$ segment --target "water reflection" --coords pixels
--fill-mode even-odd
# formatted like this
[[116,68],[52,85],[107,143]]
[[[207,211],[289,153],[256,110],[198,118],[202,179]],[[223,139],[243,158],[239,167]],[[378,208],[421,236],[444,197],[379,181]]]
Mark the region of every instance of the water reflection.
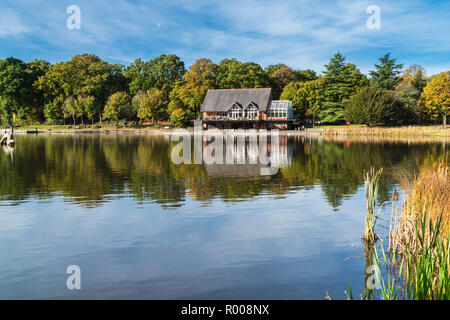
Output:
[[[372,265],[373,253],[365,251],[361,238],[364,224],[365,196],[362,173],[372,165],[385,168],[380,191],[382,201],[391,199],[390,189],[407,172],[412,173],[419,166],[440,157],[446,146],[441,143],[407,143],[392,141],[367,143],[353,140],[331,141],[301,137],[280,137],[278,155],[283,163],[275,175],[261,175],[259,171],[232,173],[229,168],[201,163],[177,165],[170,160],[176,144],[169,136],[159,135],[23,135],[16,138],[17,143],[13,153],[0,151],[0,298],[69,298],[224,299],[323,299],[327,291],[333,299],[345,298],[344,292],[351,285],[354,293],[364,292],[364,264]],[[67,265],[78,264],[82,270],[82,290],[75,292],[65,289]],[[242,167],[254,166],[261,147],[249,144],[236,150],[233,143],[235,151],[234,162],[246,159]],[[391,213],[388,209],[382,216],[387,222]],[[267,150],[269,154],[275,149],[269,144]]]
[[[210,137],[203,137],[202,142],[202,146],[203,160],[210,155],[211,149],[214,149],[212,159],[214,161],[203,161],[204,166],[206,171],[209,176],[224,177],[229,176],[236,177],[269,178],[266,176],[275,175],[280,168],[285,168],[289,166],[292,158],[292,143],[288,143],[288,137],[276,135],[272,136],[252,134],[244,135],[236,135],[229,134],[215,136],[212,143]],[[214,143],[215,145],[211,148]]]
[[298,189],[320,185],[328,203],[335,208],[339,208],[345,198],[355,193],[363,183],[363,171],[372,166],[385,167],[385,173],[380,189],[380,201],[388,200],[391,185],[398,182],[403,172],[413,172],[419,165],[429,163],[443,154],[446,146],[443,142],[411,143],[386,142],[382,143],[367,143],[349,140],[331,141],[301,137],[280,136],[277,151],[281,167],[273,176],[260,176],[260,163],[254,162],[260,152],[257,146],[247,143],[234,150],[233,162],[243,164],[174,164],[171,160],[171,152],[176,144],[166,135],[48,135],[30,136],[18,136],[15,149],[3,150],[0,156],[0,200],[20,201],[29,197],[46,198],[58,193],[64,195],[68,201],[91,207],[95,207],[110,199],[127,194],[140,201],[151,201],[159,203],[164,207],[183,206],[187,193],[199,201],[206,201],[218,197],[230,202],[263,194],[283,195]]

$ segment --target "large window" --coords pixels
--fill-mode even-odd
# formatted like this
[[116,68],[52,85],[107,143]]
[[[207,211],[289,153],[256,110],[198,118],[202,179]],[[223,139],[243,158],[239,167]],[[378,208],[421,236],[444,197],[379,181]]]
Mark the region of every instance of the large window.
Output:
[[258,117],[259,113],[259,109],[252,104],[248,106],[245,111],[246,119],[256,119]]
[[228,111],[228,117],[235,120],[238,119],[243,116],[243,114],[242,110],[238,105],[234,104],[232,108]]
[[293,112],[292,105],[291,101],[283,100],[272,100],[269,108],[268,117],[273,118],[292,118],[293,116]]

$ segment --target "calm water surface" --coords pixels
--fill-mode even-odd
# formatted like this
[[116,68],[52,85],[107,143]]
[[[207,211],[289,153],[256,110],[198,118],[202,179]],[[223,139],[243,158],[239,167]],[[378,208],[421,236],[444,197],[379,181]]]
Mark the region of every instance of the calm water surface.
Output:
[[[165,135],[120,136],[108,135],[18,135],[16,149],[0,149],[0,298],[47,298],[216,299],[323,299],[327,291],[333,299],[343,299],[350,283],[354,292],[363,292],[365,260],[362,239],[365,203],[363,172],[372,165],[385,168],[381,189],[381,201],[385,201],[384,218],[390,215],[390,195],[403,176],[414,173],[417,167],[441,156],[446,149],[445,142],[361,142],[349,140],[331,141],[298,137],[282,138],[279,151],[282,162],[280,170],[274,176],[260,176],[253,165],[240,165],[234,168],[215,165],[174,165],[170,156],[174,143]],[[67,290],[66,285],[66,267],[77,264],[81,269],[81,290]]]

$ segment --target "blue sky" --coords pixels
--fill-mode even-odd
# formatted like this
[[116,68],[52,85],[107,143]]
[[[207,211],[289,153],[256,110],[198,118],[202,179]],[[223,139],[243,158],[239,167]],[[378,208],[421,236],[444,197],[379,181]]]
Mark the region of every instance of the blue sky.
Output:
[[[255,61],[264,67],[269,64],[284,63],[294,68],[302,69],[311,68],[320,73],[333,54],[339,51],[345,55],[348,61],[354,63],[364,72],[372,69],[377,59],[388,51],[406,66],[415,63],[424,66],[429,75],[450,69],[450,1],[417,1],[413,0],[381,1],[325,1],[319,0],[307,1],[205,0],[167,1],[139,0],[61,0],[55,1],[33,0],[0,0],[0,58],[12,56],[28,61],[37,58],[55,62],[67,60],[79,53],[93,53],[110,62],[128,64],[137,58],[150,59],[164,53],[176,53],[189,66],[198,58],[207,57],[218,63],[221,59],[234,57],[241,61]],[[66,26],[67,15],[66,10],[69,5],[78,5],[81,10],[81,30],[69,30]],[[367,29],[366,22],[370,15],[365,11],[369,5],[378,5],[381,11],[381,29]]]

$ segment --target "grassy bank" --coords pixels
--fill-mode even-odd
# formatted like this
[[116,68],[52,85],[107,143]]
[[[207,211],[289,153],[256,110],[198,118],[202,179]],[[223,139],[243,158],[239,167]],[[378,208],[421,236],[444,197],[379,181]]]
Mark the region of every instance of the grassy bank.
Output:
[[328,126],[320,127],[324,136],[354,136],[377,137],[450,137],[450,125],[445,128],[442,125],[438,126],[412,126],[390,127],[373,127],[357,125],[358,126]]

